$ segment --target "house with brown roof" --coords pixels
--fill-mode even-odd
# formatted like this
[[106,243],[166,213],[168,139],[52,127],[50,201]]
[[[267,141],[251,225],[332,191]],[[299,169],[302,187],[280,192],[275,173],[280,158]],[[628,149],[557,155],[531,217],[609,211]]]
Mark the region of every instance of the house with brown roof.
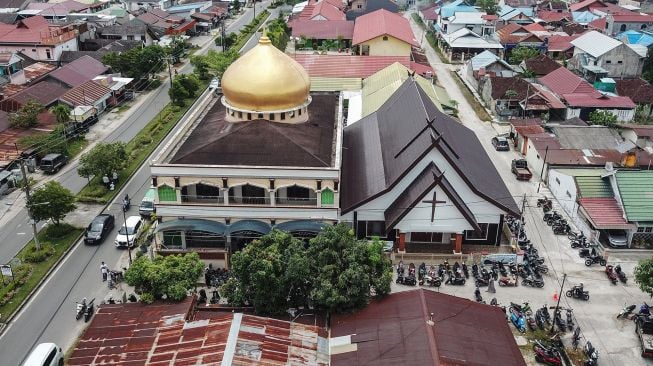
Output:
[[546,55],[551,59],[560,61],[569,59],[573,57],[574,49],[574,45],[570,42],[572,41],[580,36],[580,33],[575,35],[552,35],[545,39],[547,43]]
[[171,14],[164,10],[153,8],[155,9],[150,9],[136,17],[135,19],[149,26],[162,35],[182,35],[190,32],[194,32],[197,21],[193,19],[187,19]]
[[653,154],[653,125],[647,125],[623,124],[619,126],[622,135],[625,139],[630,141],[639,147],[648,151]]
[[512,49],[518,46],[537,48],[539,49],[543,44],[543,39],[534,34],[522,25],[514,23],[510,23],[496,30],[495,36],[504,47],[507,53]]
[[59,98],[59,101],[71,107],[90,106],[94,108],[96,115],[104,112],[107,107],[107,102],[111,95],[111,90],[95,81],[90,80],[86,82],[74,87],[68,91]]
[[78,50],[77,32],[71,24],[58,25],[50,24],[41,16],[35,16],[29,18],[23,19],[12,25],[7,25],[0,22],[0,52],[21,52],[32,59],[40,61],[58,61],[62,52],[66,50],[74,51]]
[[419,14],[420,17],[426,26],[430,29],[436,24],[438,17],[438,5],[434,3],[420,9]]
[[57,102],[59,97],[63,95],[69,88],[58,83],[50,81],[41,81],[19,92],[0,100],[0,109],[9,112],[14,112],[30,100],[34,100],[47,108],[53,105]]
[[542,54],[535,57],[528,59],[524,60],[519,66],[524,70],[528,70],[534,73],[535,76],[538,77],[546,75],[560,67],[563,66],[546,55]]
[[386,10],[382,9],[356,18],[353,35],[352,44],[355,54],[369,56],[409,56],[413,46],[419,47],[419,43],[416,39],[409,24],[408,20],[399,14],[390,12]]
[[90,56],[86,55],[53,71],[48,75],[48,79],[62,84],[68,87],[75,87],[95,78],[97,76],[105,73],[109,69],[103,63]]
[[397,293],[393,293],[381,299],[373,300],[366,308],[351,314],[339,314],[332,317],[330,335],[331,366],[404,365],[430,365],[437,366],[460,365],[491,366],[525,366],[526,364],[505,318],[505,313],[498,307],[478,303],[466,299],[428,290],[418,289]]
[[481,96],[487,105],[499,116],[504,118],[509,117],[523,116],[532,117],[539,117],[544,114],[555,114],[557,110],[563,110],[567,107],[553,94],[535,85],[520,77],[494,77],[488,76],[480,81],[479,91]]
[[294,20],[290,25],[292,32],[292,37],[297,38],[303,38],[311,41],[311,45],[316,48],[325,40],[337,41],[341,41],[340,49],[342,49],[350,47],[354,32],[354,21],[342,20],[324,21],[302,20]]

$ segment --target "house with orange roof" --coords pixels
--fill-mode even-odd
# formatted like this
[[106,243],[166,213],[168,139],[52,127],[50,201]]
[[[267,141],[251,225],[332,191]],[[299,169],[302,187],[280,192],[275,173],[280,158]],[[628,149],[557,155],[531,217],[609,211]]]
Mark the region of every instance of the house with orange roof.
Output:
[[355,23],[352,43],[356,54],[360,55],[379,56],[409,56],[413,46],[419,47],[419,43],[414,35],[407,19],[396,13],[382,9],[372,13],[366,14],[357,18]]
[[29,18],[23,19],[12,25],[0,24],[0,52],[20,52],[34,60],[41,61],[58,61],[63,51],[78,51],[78,43],[77,38],[78,32],[74,29],[72,24],[60,26],[48,23],[42,16],[35,16]]

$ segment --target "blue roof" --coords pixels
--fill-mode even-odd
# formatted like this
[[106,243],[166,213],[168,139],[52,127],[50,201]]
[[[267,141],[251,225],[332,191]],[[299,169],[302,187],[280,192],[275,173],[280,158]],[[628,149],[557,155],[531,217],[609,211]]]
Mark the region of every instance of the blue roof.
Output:
[[498,7],[497,16],[503,19],[509,19],[521,13],[529,17],[533,17],[534,13],[533,8],[529,7],[521,7],[515,8],[508,5],[503,5]]
[[572,12],[573,21],[579,23],[588,23],[596,19],[600,18],[600,17],[594,14],[589,11],[585,11],[581,12]]
[[502,61],[498,56],[491,52],[486,50],[471,58],[471,62],[472,70],[476,71],[483,67],[486,67],[498,61],[500,62]]
[[165,9],[165,11],[172,12],[177,12],[194,9],[197,8],[201,8],[202,6],[206,6],[206,2],[200,2],[196,3],[191,3],[172,6],[168,8]]
[[440,17],[447,18],[453,16],[457,12],[478,12],[478,10],[472,6],[467,5],[464,0],[457,0],[453,2],[443,6],[440,9]]
[[626,43],[631,44],[638,44],[643,46],[648,47],[653,44],[653,37],[649,34],[634,30],[630,30],[620,34],[616,36],[616,38]]

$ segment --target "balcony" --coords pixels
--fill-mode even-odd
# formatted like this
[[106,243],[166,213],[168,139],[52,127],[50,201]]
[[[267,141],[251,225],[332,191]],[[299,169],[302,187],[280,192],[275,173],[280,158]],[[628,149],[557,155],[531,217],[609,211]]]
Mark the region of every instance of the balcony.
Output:
[[308,198],[288,197],[282,198],[275,198],[275,204],[281,206],[313,206],[313,207],[317,206],[317,198]]
[[224,196],[196,195],[181,195],[181,203],[206,204],[213,204],[211,205],[220,204],[224,204]]
[[267,196],[229,196],[229,204],[241,205],[270,205],[271,199]]

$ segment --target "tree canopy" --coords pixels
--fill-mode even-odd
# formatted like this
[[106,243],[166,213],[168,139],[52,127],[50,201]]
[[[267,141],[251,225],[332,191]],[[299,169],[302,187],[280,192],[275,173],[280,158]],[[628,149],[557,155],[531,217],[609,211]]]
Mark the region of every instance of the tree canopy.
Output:
[[649,48],[647,52],[647,55],[644,61],[643,68],[642,77],[650,83],[653,82],[653,53],[650,48]]
[[634,273],[635,282],[639,285],[639,287],[642,291],[652,297],[653,297],[653,258],[641,260],[635,268]]
[[194,288],[199,277],[202,273],[203,269],[203,265],[198,254],[193,252],[182,255],[161,256],[157,256],[154,260],[150,260],[147,256],[142,256],[136,259],[125,273],[125,281],[131,286],[135,286],[141,293],[141,299],[144,302],[150,302],[155,299],[160,299],[164,298],[176,301],[180,301],[186,298],[187,291]]
[[59,103],[55,106],[51,108],[50,107],[50,112],[54,115],[56,119],[58,124],[64,124],[70,121],[70,118],[71,110],[67,105]]
[[80,176],[88,178],[92,176],[104,177],[103,176],[111,177],[113,172],[119,173],[124,167],[127,162],[127,158],[126,145],[122,142],[117,142],[113,143],[99,143],[89,151],[81,156],[78,168],[78,172]]
[[220,290],[232,305],[252,305],[257,313],[277,315],[283,314],[290,308],[312,306],[332,312],[344,312],[363,307],[373,295],[383,296],[389,293],[392,276],[390,263],[383,254],[381,241],[376,240],[371,242],[356,240],[351,229],[345,225],[328,226],[316,237],[310,240],[307,246],[300,240],[287,233],[275,230],[251,243],[240,252],[235,253],[232,258],[232,277]]
[[49,181],[42,186],[34,190],[31,195],[28,204],[31,210],[33,219],[39,221],[50,219],[55,225],[59,225],[60,221],[70,212],[76,208],[74,194],[69,190],[64,187],[57,181]]
[[166,51],[161,46],[155,45],[151,45],[141,48],[137,47],[121,53],[112,52],[103,56],[103,62],[111,67],[115,72],[119,72],[128,77],[137,79],[148,78],[152,74],[159,72],[164,68],[165,64]]
[[44,107],[36,101],[30,99],[24,104],[19,108],[17,112],[9,115],[9,122],[11,127],[15,127],[27,129],[36,126],[38,123],[38,114],[43,111]]
[[617,122],[617,116],[613,114],[608,111],[598,110],[590,112],[589,117],[591,125],[600,125],[610,127],[614,127]]
[[189,93],[180,80],[176,78],[172,83],[172,86],[169,88],[168,93],[173,103],[178,106],[185,106],[185,99],[190,97]]
[[267,35],[270,39],[272,44],[284,53],[289,40],[289,29],[287,24],[281,13],[280,12],[280,17],[271,21],[267,25]]
[[229,49],[225,52],[217,52],[213,50],[209,50],[205,56],[196,56],[197,58],[202,59],[206,62],[208,69],[213,72],[213,74],[220,78],[229,65],[235,61],[239,57],[239,53],[233,49]]
[[541,53],[535,48],[523,46],[517,46],[512,50],[510,54],[509,61],[512,64],[519,64],[524,60],[532,58],[537,56]]
[[499,7],[496,1],[494,0],[477,0],[474,5],[479,7],[488,14],[491,15],[496,14],[499,9]]

